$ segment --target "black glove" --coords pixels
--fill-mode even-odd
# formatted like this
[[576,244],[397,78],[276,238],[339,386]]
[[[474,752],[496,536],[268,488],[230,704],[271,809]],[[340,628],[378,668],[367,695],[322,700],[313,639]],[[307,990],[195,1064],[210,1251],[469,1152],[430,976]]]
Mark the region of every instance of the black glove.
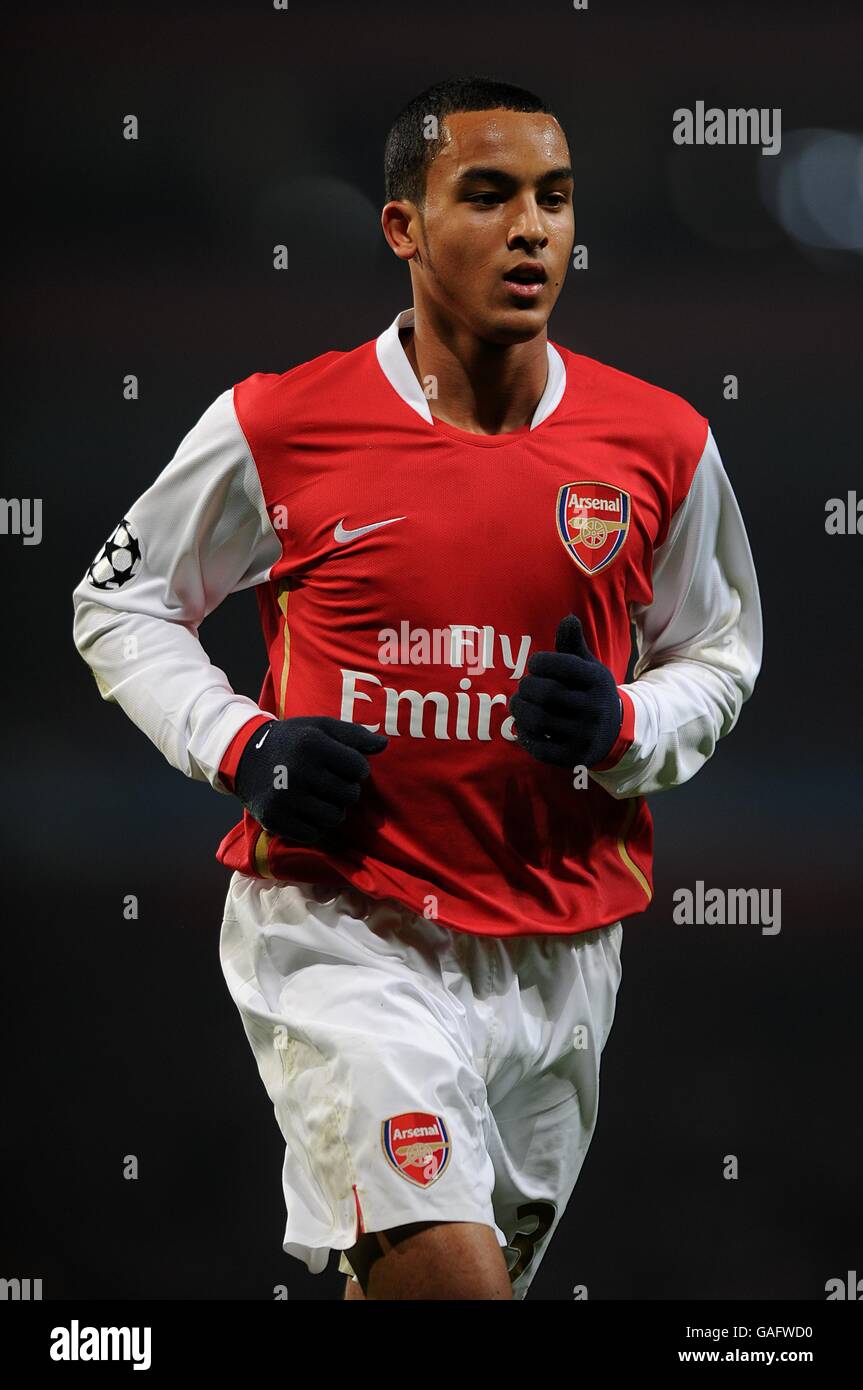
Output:
[[299,716],[273,721],[256,729],[243,749],[234,779],[235,794],[267,832],[306,844],[313,843],[345,820],[347,808],[356,803],[361,793],[359,782],[370,774],[370,766],[365,755],[382,751],[390,740],[355,723],[326,716]]
[[616,741],[622,724],[623,710],[614,675],[586,646],[579,617],[570,613],[558,626],[554,652],[536,652],[529,658],[528,673],[522,677],[508,707],[515,722],[518,743],[540,761],[564,767],[584,766],[589,768],[603,761]]

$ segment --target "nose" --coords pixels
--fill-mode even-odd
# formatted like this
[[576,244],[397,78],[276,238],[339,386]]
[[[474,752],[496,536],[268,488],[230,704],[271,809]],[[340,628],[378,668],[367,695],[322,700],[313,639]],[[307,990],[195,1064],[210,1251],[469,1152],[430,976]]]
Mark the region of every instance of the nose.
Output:
[[528,244],[530,248],[546,245],[548,240],[538,205],[534,197],[528,197],[524,202],[512,224],[507,243],[511,246],[513,241],[521,241]]

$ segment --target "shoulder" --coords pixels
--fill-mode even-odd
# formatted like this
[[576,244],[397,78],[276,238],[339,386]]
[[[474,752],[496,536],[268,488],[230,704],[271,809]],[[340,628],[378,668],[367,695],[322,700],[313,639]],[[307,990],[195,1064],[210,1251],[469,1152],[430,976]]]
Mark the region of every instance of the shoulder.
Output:
[[605,439],[638,459],[640,466],[648,472],[662,501],[663,526],[689,492],[695,473],[708,445],[710,430],[708,419],[680,395],[602,362],[555,345],[565,361],[573,415],[587,412]]
[[304,409],[319,410],[322,402],[331,401],[335,392],[345,389],[356,375],[365,369],[374,345],[373,340],[351,350],[331,350],[281,373],[271,372],[255,372],[233,386],[233,402],[239,422],[244,429],[251,428],[257,434],[266,433],[284,424],[286,410],[290,410],[290,418],[295,421],[302,416]]
[[697,452],[698,458],[704,450],[709,422],[692,404],[674,392],[586,355],[575,353],[555,343],[565,363],[568,377],[572,378],[579,399],[578,384],[583,383],[596,407],[637,431],[646,442],[666,441],[687,453]]

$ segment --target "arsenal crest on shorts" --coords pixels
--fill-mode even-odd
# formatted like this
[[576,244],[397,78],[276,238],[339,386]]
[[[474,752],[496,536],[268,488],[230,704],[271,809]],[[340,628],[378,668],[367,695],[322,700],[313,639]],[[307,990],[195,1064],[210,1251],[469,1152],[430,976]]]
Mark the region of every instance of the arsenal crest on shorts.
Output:
[[388,1161],[402,1176],[419,1186],[426,1187],[438,1179],[448,1165],[451,1146],[447,1130],[441,1116],[423,1112],[405,1112],[382,1122],[382,1145]]
[[605,483],[588,481],[565,484],[559,490],[556,507],[556,517],[558,532],[567,550],[582,571],[590,575],[595,575],[610,565],[623,547],[630,524],[631,502],[630,495],[621,489]]

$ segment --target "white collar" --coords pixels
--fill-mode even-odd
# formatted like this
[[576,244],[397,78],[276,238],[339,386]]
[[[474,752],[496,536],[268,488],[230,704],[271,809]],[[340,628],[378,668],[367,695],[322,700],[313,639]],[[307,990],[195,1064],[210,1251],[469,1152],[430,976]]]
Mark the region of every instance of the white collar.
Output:
[[[399,338],[399,330],[404,327],[413,327],[415,308],[410,308],[399,313],[388,328],[376,340],[377,358],[382,371],[400,397],[430,424],[434,423],[427,398],[423,392]],[[534,429],[548,417],[559,404],[566,386],[566,371],[562,358],[551,343],[547,341],[548,373],[546,387],[533,415],[530,428]]]

